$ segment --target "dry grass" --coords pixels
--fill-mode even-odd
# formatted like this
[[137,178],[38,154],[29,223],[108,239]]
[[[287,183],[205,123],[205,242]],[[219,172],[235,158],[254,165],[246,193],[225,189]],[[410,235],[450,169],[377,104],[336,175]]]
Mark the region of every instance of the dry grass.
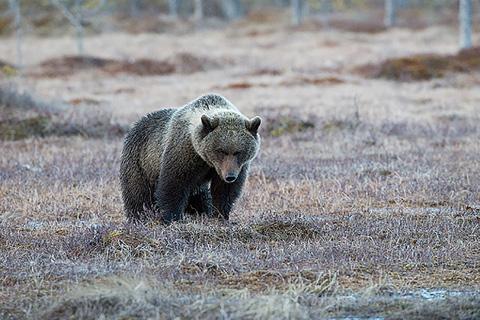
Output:
[[208,68],[218,68],[220,64],[209,59],[196,56],[192,54],[182,52],[168,59],[161,61],[143,58],[139,59],[121,60],[102,58],[90,56],[66,56],[58,58],[53,58],[43,62],[29,75],[32,77],[65,77],[81,71],[98,70],[110,75],[123,74],[131,74],[141,76],[168,75],[176,72],[183,73],[190,73],[204,71]]
[[336,77],[313,78],[311,78],[313,77],[299,77],[281,82],[281,85],[288,86],[292,86],[313,85],[334,85],[344,83],[345,81]]
[[[64,131],[41,135],[27,133],[14,140],[0,135],[0,319],[124,318],[289,319],[375,317],[398,319],[479,318],[480,285],[480,200],[479,93],[474,84],[477,71],[434,82],[404,83],[348,76],[349,64],[362,65],[357,48],[368,42],[371,61],[384,55],[385,38],[383,34],[365,35],[363,40],[351,40],[351,34],[294,32],[290,29],[259,34],[254,37],[264,47],[245,39],[244,34],[223,36],[215,32],[157,38],[151,35],[137,35],[130,40],[161,47],[167,57],[179,56],[175,48],[190,43],[193,56],[211,56],[212,61],[234,61],[217,69],[208,67],[191,75],[188,70],[146,78],[139,74],[121,77],[89,67],[64,79],[31,77],[28,67],[19,88],[34,83],[37,95],[25,95],[20,91],[2,91],[0,115],[14,130],[35,128],[27,121],[44,116],[47,126],[69,124],[86,132]],[[245,193],[228,223],[191,218],[165,227],[152,221],[143,225],[130,225],[125,222],[118,184],[119,157],[122,144],[121,133],[107,134],[121,123],[129,123],[144,112],[184,102],[215,86],[249,116],[262,115],[262,150],[253,165]],[[423,33],[391,32],[392,42],[408,35],[409,51],[427,51],[432,46],[456,45],[456,38],[447,36],[423,49],[425,38],[440,31],[433,29]],[[136,56],[124,46],[125,35],[88,39],[102,42],[107,55],[126,51],[125,56]],[[67,54],[67,50],[47,53],[51,39],[38,40],[39,61]],[[338,70],[325,72],[318,57],[337,58]],[[49,109],[50,101],[69,101],[61,108]],[[247,88],[228,87],[229,83],[253,84]],[[333,37],[338,45],[328,45]],[[0,52],[8,52],[5,43]]]
[[[221,314],[234,317],[307,318],[322,314],[326,317],[355,315],[401,317],[406,314],[423,318],[436,314],[438,308],[457,316],[475,316],[478,295],[458,296],[428,303],[422,298],[406,298],[401,295],[423,288],[447,288],[459,290],[477,290],[480,277],[478,272],[479,248],[477,237],[479,220],[477,181],[478,163],[462,164],[470,174],[468,179],[455,171],[457,158],[448,151],[450,147],[435,147],[423,153],[411,152],[410,160],[403,157],[358,155],[354,160],[301,160],[302,154],[291,153],[280,162],[271,160],[277,145],[303,133],[291,133],[275,138],[265,137],[264,152],[254,168],[244,200],[239,205],[231,224],[192,220],[166,227],[156,224],[133,226],[124,224],[116,178],[120,140],[94,140],[82,138],[51,138],[29,141],[3,142],[1,204],[4,219],[1,226],[3,314],[34,318],[41,309],[40,318],[93,318],[103,313],[107,318],[153,316],[214,318]],[[388,283],[390,292],[363,293],[379,283]],[[127,286],[128,277],[154,277]],[[102,283],[112,276],[120,277],[104,289]],[[339,129],[331,135],[349,135],[347,129]],[[438,148],[442,149],[441,161],[435,160]],[[429,176],[423,175],[424,170],[432,170]]]
[[[286,79],[279,82],[271,81],[268,83],[255,83],[246,81],[242,81],[230,83],[226,85],[216,86],[212,88],[215,90],[230,90],[228,89],[241,90],[255,88],[262,88],[275,86],[284,87],[304,86],[308,85],[315,86],[320,86],[337,85],[345,82],[345,81],[336,77],[328,77],[316,78],[301,76],[303,77],[298,77]],[[271,70],[258,69],[248,74],[250,76],[256,76],[269,75],[276,76],[281,74]]]
[[0,86],[0,140],[17,140],[31,137],[62,136],[82,135],[86,137],[96,137],[121,136],[125,134],[128,128],[112,121],[109,112],[84,109],[74,109],[73,105],[92,104],[92,100],[85,99],[81,100],[72,100],[72,105],[59,101],[44,101],[28,93],[19,90],[13,86],[9,85]]
[[362,74],[373,77],[385,78],[395,80],[405,81],[426,80],[442,77],[450,73],[460,72],[467,73],[480,69],[480,47],[473,47],[475,48],[461,50],[458,54],[452,55],[425,54],[408,57],[389,59],[378,65],[370,65],[359,67],[358,71]]

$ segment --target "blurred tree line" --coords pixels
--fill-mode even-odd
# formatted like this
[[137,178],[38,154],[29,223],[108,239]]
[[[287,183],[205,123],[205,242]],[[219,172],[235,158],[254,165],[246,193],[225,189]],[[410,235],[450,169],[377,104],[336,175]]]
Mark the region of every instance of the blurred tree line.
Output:
[[[333,14],[348,11],[353,16],[359,16],[364,12],[382,11],[384,16],[383,23],[386,28],[395,27],[401,10],[412,9],[419,13],[429,12],[434,15],[440,11],[458,12],[460,48],[472,47],[472,31],[474,0],[312,0],[9,0],[0,2],[0,34],[16,34],[17,67],[22,65],[21,45],[24,34],[31,33],[50,35],[65,29],[65,25],[71,25],[76,35],[77,50],[79,54],[84,54],[83,38],[86,30],[97,32],[104,31],[100,25],[129,23],[133,26],[144,24],[148,17],[163,17],[170,21],[188,21],[199,25],[210,19],[221,19],[228,22],[241,18],[256,10],[279,10],[290,11],[292,25],[301,25],[307,17],[322,17],[328,26],[328,17]],[[475,0],[477,6],[480,6],[480,0]],[[137,28],[141,31],[157,31]]]
[[339,11],[356,9],[361,10],[376,8],[383,8],[387,3],[396,8],[414,7],[420,10],[436,10],[447,7],[454,8],[458,7],[457,1],[447,0],[59,0],[55,1],[49,0],[10,0],[0,2],[0,10],[2,18],[8,14],[12,2],[18,3],[24,16],[29,16],[48,13],[58,9],[58,4],[71,9],[73,14],[82,12],[86,17],[93,14],[115,14],[134,17],[146,14],[168,14],[174,17],[184,18],[196,15],[202,17],[215,17],[229,19],[238,18],[252,10],[263,8],[286,8],[290,6],[305,11],[304,14],[326,11]]

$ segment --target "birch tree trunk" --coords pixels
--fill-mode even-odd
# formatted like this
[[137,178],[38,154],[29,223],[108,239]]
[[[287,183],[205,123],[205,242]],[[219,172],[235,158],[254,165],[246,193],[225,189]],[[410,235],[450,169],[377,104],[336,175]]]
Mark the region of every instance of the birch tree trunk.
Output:
[[138,17],[139,11],[138,3],[137,0],[129,0],[129,8],[130,16],[133,17]]
[[459,25],[460,47],[461,49],[470,48],[472,47],[472,0],[459,0]]
[[385,0],[385,6],[384,23],[385,27],[389,28],[394,26],[396,22],[396,17],[397,5],[396,0]]
[[79,55],[84,55],[84,29],[82,23],[81,9],[81,5],[80,0],[75,0],[75,10],[76,14],[72,13],[65,5],[58,0],[51,0],[51,2],[56,8],[60,10],[67,19],[74,27],[76,31],[76,36],[77,50]]
[[178,14],[179,0],[170,0],[168,1],[169,9],[169,15],[173,18],[177,18],[178,16]]
[[302,23],[304,15],[305,4],[305,0],[291,0],[292,14],[292,24],[296,26],[300,25]]
[[82,0],[75,0],[75,13],[76,11],[75,19],[77,23],[75,25],[76,32],[77,46],[78,54],[83,56],[84,52],[84,29],[82,23],[82,10],[81,6],[82,4]]
[[225,16],[228,20],[233,20],[238,18],[242,16],[243,7],[242,6],[241,0],[222,0],[221,2],[223,11]]
[[197,23],[203,20],[203,0],[194,0],[194,19]]
[[16,68],[21,69],[23,64],[22,43],[23,38],[22,36],[21,21],[20,0],[9,0],[9,3],[10,9],[14,16],[14,25],[16,41]]

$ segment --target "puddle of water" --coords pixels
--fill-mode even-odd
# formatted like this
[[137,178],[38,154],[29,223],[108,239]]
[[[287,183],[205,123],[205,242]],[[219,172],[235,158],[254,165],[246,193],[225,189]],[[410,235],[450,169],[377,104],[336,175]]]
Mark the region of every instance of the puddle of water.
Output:
[[[423,289],[402,293],[395,293],[392,295],[384,298],[389,299],[389,303],[396,304],[401,303],[407,301],[437,301],[445,299],[451,297],[480,297],[480,291],[468,291],[450,290],[438,288],[436,289]],[[384,320],[384,317],[376,317],[349,316],[345,317],[331,318],[328,320]],[[354,300],[359,299],[363,299],[360,297],[350,296],[349,298]]]
[[401,296],[407,298],[419,298],[424,299],[429,301],[440,300],[445,299],[450,297],[473,296],[480,296],[480,291],[460,291],[456,290],[436,289],[420,289],[422,290],[407,293]]

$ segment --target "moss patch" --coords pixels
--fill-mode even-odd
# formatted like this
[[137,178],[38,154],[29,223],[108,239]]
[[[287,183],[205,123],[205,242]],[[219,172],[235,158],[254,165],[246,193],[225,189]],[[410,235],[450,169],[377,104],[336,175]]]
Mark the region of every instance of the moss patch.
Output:
[[24,139],[28,137],[35,136],[44,136],[49,133],[50,125],[50,121],[48,117],[42,116],[37,116],[32,118],[22,119],[9,119],[0,121],[0,140],[15,140]]

